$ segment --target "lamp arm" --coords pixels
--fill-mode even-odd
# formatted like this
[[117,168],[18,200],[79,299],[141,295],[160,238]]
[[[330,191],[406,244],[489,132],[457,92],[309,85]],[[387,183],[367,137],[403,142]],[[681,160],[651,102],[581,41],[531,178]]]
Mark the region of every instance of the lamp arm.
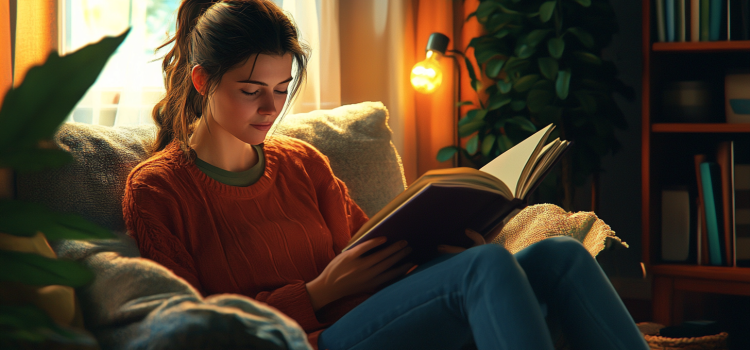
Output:
[[460,166],[460,156],[461,154],[460,139],[458,131],[458,123],[460,120],[460,108],[459,104],[461,96],[460,97],[461,81],[460,63],[456,55],[459,55],[465,59],[465,55],[460,51],[456,50],[447,50],[446,52],[454,53],[451,55],[447,54],[444,56],[452,58],[455,63],[457,75],[456,100],[455,99],[456,118],[455,123],[456,131],[453,136],[454,136],[454,144],[458,150],[456,153],[456,157],[454,160],[454,167]]

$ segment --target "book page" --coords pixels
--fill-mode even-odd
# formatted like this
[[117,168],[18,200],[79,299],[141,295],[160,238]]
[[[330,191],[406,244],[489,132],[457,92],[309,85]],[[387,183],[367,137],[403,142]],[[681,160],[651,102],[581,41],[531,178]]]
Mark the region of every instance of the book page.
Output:
[[520,188],[519,183],[524,171],[529,172],[532,165],[538,154],[541,150],[547,137],[555,125],[551,124],[540,130],[525,140],[506,151],[480,169],[496,177],[506,184],[513,192],[514,196],[518,198]]
[[570,141],[563,141],[558,138],[546,146],[539,158],[539,159],[531,175],[526,180],[519,194],[519,198],[525,198],[530,190],[535,184],[537,181],[541,181],[541,177],[545,174],[549,167],[551,167],[570,144]]

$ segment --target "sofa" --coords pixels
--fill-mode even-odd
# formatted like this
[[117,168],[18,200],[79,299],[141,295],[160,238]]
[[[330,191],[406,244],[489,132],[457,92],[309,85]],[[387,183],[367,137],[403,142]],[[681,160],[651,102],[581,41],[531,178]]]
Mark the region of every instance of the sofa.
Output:
[[[56,211],[75,213],[110,230],[118,236],[117,240],[71,241],[51,241],[50,245],[60,258],[79,261],[94,272],[95,278],[91,284],[76,290],[76,298],[85,329],[93,335],[102,349],[148,349],[171,348],[192,349],[221,348],[310,349],[305,334],[294,321],[272,308],[244,296],[227,294],[203,297],[187,283],[167,269],[149,260],[141,258],[134,242],[125,231],[121,205],[127,175],[134,166],[148,157],[148,148],[157,130],[151,125],[132,127],[110,127],[66,122],[58,131],[54,140],[57,146],[72,153],[74,162],[61,168],[36,173],[18,174],[16,180],[17,199],[42,204]],[[406,188],[406,182],[400,157],[391,140],[387,109],[381,102],[364,102],[332,109],[285,116],[269,133],[269,138],[278,133],[307,141],[328,157],[334,173],[347,184],[352,198],[370,217]],[[566,213],[555,206],[530,206],[509,222],[495,241],[514,251],[551,235],[571,235],[581,240],[594,256],[603,248],[606,239],[617,239],[612,230],[592,213]],[[549,220],[557,220],[557,231],[551,233]]]

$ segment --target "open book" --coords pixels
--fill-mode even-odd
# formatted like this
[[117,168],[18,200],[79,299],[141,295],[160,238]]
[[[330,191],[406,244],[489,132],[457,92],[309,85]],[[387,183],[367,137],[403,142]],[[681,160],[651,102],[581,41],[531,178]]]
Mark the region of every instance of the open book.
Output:
[[512,212],[525,206],[528,194],[535,189],[568,147],[570,142],[557,139],[544,145],[555,126],[551,124],[500,155],[479,170],[465,167],[431,170],[427,172],[366,222],[352,238],[343,252],[369,239],[384,236],[388,237],[388,242],[378,248],[403,239],[407,241],[412,249],[410,260],[420,263],[438,254],[436,247],[441,244],[469,247],[474,243],[463,233],[466,228],[473,229],[486,237],[495,231]]

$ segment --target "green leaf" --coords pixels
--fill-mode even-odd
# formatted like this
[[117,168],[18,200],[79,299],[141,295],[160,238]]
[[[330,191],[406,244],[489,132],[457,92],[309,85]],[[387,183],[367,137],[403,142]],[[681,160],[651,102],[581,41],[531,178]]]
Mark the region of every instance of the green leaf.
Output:
[[471,138],[470,138],[466,145],[466,149],[467,151],[470,155],[474,155],[477,151],[478,145],[478,135],[475,135]]
[[525,59],[529,57],[534,54],[535,50],[535,48],[530,46],[526,44],[522,44],[515,49],[515,54],[518,58],[523,59]]
[[602,63],[601,59],[597,56],[591,53],[582,51],[574,51],[573,54],[575,57],[584,62],[592,64],[599,65]]
[[512,110],[517,112],[523,110],[525,107],[526,109],[526,101],[522,100],[516,100],[518,101],[513,101],[511,104],[511,108]]
[[533,89],[547,90],[551,92],[553,92],[555,88],[554,83],[550,80],[544,79],[540,79],[540,80],[536,82],[532,88]]
[[475,120],[479,111],[482,111],[482,109],[474,109],[467,112],[465,117],[460,119],[457,126],[461,126],[473,121]]
[[465,22],[468,22],[472,17],[476,16],[476,11],[475,11],[471,13],[466,17]]
[[511,140],[505,134],[501,134],[497,139],[497,142],[500,152],[504,152],[509,149],[513,147],[513,144]]
[[583,29],[579,27],[572,27],[567,30],[567,31],[575,35],[579,40],[585,47],[590,48],[594,46],[594,39],[592,35]]
[[[483,86],[480,80],[473,80],[471,83],[472,89],[478,92],[482,89]],[[481,105],[481,100],[480,103]]]
[[106,37],[97,43],[89,45],[64,57],[59,57],[55,51],[51,53],[43,65],[33,67],[29,70],[20,86],[7,92],[0,110],[0,149],[16,148],[21,149],[35,147],[38,141],[51,139],[61,123],[97,78],[110,56],[125,38],[129,30],[117,37]]
[[480,65],[497,56],[502,56],[502,53],[498,51],[495,47],[480,46],[480,47],[475,48],[474,54],[478,64]]
[[523,130],[527,131],[532,133],[537,131],[536,126],[528,119],[522,116],[515,116],[507,120],[508,123],[511,123],[516,125]]
[[474,67],[467,57],[464,57],[466,67],[473,85],[473,81],[475,81],[477,80],[475,72]]
[[533,85],[539,78],[539,74],[531,74],[523,77],[519,79],[515,82],[514,87],[518,92],[524,92],[530,89]]
[[[48,339],[61,340],[66,344],[65,348],[79,348],[73,345],[80,345],[86,348],[95,348],[97,343],[95,339],[89,335],[75,330],[59,326],[43,311],[39,307],[29,304],[23,305],[0,305],[0,339],[7,341],[14,340],[24,343],[38,343]],[[0,344],[4,344],[1,340]]]
[[31,237],[42,231],[48,239],[108,239],[117,238],[110,231],[90,222],[75,214],[65,214],[53,212],[42,205],[13,200],[0,201],[0,232],[23,237]]
[[496,84],[502,94],[507,94],[511,89],[513,85],[512,83],[508,81],[500,80]]
[[500,72],[505,62],[505,60],[497,59],[492,59],[487,63],[486,68],[486,73],[488,77],[492,78],[496,78]]
[[564,70],[560,70],[557,77],[556,84],[556,91],[557,95],[561,100],[565,100],[567,98],[569,90],[571,75],[571,71],[568,69]]
[[16,282],[34,286],[59,285],[71,286],[75,288],[84,286],[90,282],[94,277],[93,273],[77,262],[65,260],[48,258],[35,254],[0,250],[0,266],[4,266],[0,271],[0,280],[10,282]]
[[505,66],[505,69],[508,74],[511,74],[517,71],[520,71],[524,69],[529,66],[529,61],[524,59],[521,59],[517,57],[512,57],[508,61]]
[[489,98],[489,103],[488,110],[490,111],[495,110],[511,102],[511,98],[509,96],[501,94],[497,94],[492,96]]
[[459,127],[459,135],[460,137],[464,137],[468,136],[477,131],[486,124],[483,120],[475,120]]
[[499,30],[492,36],[498,39],[501,39],[508,35],[510,32],[510,30],[504,28]]
[[466,105],[474,105],[474,103],[473,101],[465,100],[467,101],[462,101],[458,102],[456,106],[459,107]]
[[560,38],[551,38],[548,42],[548,49],[550,54],[553,58],[558,59],[563,56],[562,55],[564,51],[565,45],[564,39]]
[[55,168],[60,167],[72,161],[73,159],[72,155],[65,151],[57,149],[49,149],[29,148],[31,149],[12,150],[8,153],[0,154],[0,168],[11,168],[21,172],[31,172],[43,170],[49,168]]
[[526,38],[526,43],[530,46],[535,47],[548,35],[553,31],[550,29],[537,29],[532,31],[531,31],[527,37]]
[[485,20],[494,12],[500,9],[499,4],[491,1],[484,1],[479,4],[476,11],[476,15],[478,19],[480,18]]
[[528,107],[531,112],[537,112],[546,106],[553,102],[554,95],[546,90],[531,90],[528,94],[526,103]]
[[458,152],[458,148],[454,146],[448,146],[440,149],[437,154],[437,159],[439,162],[443,162],[452,159],[453,156]]
[[495,142],[495,135],[491,134],[490,134],[486,136],[482,142],[482,154],[487,157],[490,153]]
[[545,23],[550,20],[553,14],[554,9],[556,5],[556,1],[548,1],[543,3],[540,7],[539,11],[540,19],[543,23]]
[[551,80],[555,78],[557,74],[558,68],[558,64],[556,60],[550,57],[543,57],[538,59],[538,63],[540,71],[544,77]]
[[591,0],[574,0],[578,3],[584,7],[589,7],[591,4]]

